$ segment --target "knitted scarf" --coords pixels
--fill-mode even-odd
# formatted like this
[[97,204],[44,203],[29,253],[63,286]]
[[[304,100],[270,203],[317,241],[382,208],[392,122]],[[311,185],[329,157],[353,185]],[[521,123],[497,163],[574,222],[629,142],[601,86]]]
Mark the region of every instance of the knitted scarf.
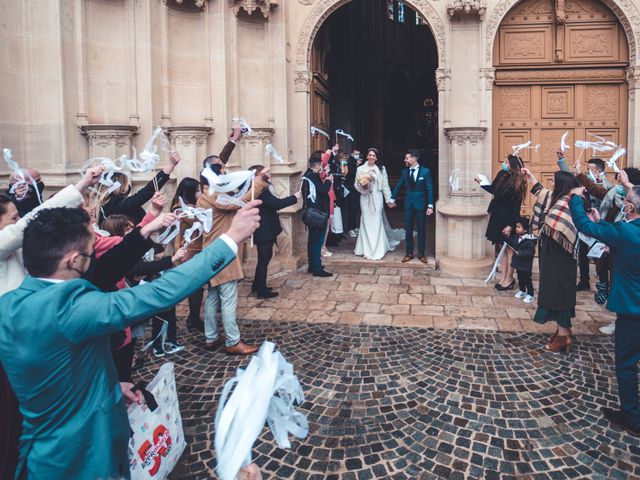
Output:
[[576,256],[576,248],[578,237],[578,232],[573,222],[569,205],[570,195],[565,195],[559,199],[554,205],[550,207],[544,219],[544,224],[541,229],[541,233],[548,236],[553,239],[569,253]]

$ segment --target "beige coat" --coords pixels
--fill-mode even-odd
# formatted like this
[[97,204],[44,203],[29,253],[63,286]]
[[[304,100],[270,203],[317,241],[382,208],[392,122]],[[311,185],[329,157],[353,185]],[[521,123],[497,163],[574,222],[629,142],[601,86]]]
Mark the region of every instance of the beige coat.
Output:
[[[203,243],[202,248],[204,248],[229,230],[233,218],[239,207],[235,205],[225,205],[217,202],[218,193],[208,194],[208,187],[204,187],[204,191],[197,201],[197,207],[206,209],[212,207],[213,219],[213,225],[211,231],[203,233]],[[232,281],[237,281],[244,278],[241,262],[243,257],[243,251],[244,243],[238,246],[238,253],[233,261],[222,271],[210,280],[210,285],[217,286]],[[254,191],[253,196],[257,199],[268,185],[260,176],[255,178],[253,187]],[[251,188],[242,199],[245,203],[251,201],[252,195]]]

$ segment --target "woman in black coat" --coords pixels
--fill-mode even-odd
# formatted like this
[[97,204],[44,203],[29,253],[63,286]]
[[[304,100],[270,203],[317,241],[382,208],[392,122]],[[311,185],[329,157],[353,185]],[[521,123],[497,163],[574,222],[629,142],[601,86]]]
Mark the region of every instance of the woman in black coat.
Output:
[[[527,180],[521,170],[524,166],[522,159],[514,155],[508,155],[507,160],[503,163],[501,171],[497,174],[491,185],[481,185],[481,187],[493,196],[488,208],[489,218],[485,237],[495,245],[501,246],[506,239],[503,231],[505,227],[512,226],[520,215],[521,206],[527,189]],[[512,251],[507,249],[502,259],[500,267],[502,278],[494,287],[499,290],[507,290],[512,289],[515,283],[514,276],[514,270],[511,266]],[[480,183],[477,177],[476,182]]]
[[114,214],[119,214],[128,216],[137,224],[144,218],[145,212],[142,206],[150,200],[156,192],[160,190],[168,181],[172,172],[181,159],[177,152],[171,152],[168,164],[160,171],[155,175],[155,179],[150,180],[147,184],[134,194],[129,196],[131,190],[131,186],[129,177],[116,171],[113,176],[113,180],[121,183],[120,187],[110,194],[106,194],[108,187],[104,186],[100,188],[101,193],[100,208],[97,216],[99,224],[107,217]]
[[[257,297],[263,299],[275,297],[279,294],[266,286],[268,266],[273,254],[273,247],[276,242],[277,237],[283,230],[279,220],[278,211],[289,206],[296,204],[301,197],[301,192],[282,199],[276,197],[268,188],[257,198],[263,202],[259,207],[260,220],[260,224],[253,236],[257,251],[258,257],[252,290],[256,292]],[[256,175],[260,175],[264,168],[263,166],[260,165],[249,168],[255,171]]]

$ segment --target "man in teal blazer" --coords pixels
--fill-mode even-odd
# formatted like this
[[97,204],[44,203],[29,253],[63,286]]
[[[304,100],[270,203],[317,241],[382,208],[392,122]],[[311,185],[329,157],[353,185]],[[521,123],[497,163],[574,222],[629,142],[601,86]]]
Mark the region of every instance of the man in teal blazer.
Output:
[[421,262],[427,263],[426,250],[426,215],[431,215],[433,211],[433,191],[431,174],[429,168],[420,166],[419,161],[420,155],[418,150],[409,150],[404,159],[406,167],[403,171],[399,181],[394,190],[388,206],[394,209],[396,205],[396,199],[404,186],[406,193],[404,204],[404,221],[406,248],[406,254],[401,262],[406,262],[413,259],[414,244],[413,240],[414,224],[414,217],[417,228],[418,242],[418,256]]
[[602,408],[602,412],[609,421],[623,428],[631,434],[640,435],[640,403],[638,393],[638,363],[640,359],[640,186],[634,186],[627,194],[623,202],[623,210],[626,215],[626,221],[613,223],[600,221],[597,210],[591,209],[595,222],[590,220],[586,214],[581,197],[584,193],[584,187],[574,189],[570,204],[574,224],[579,231],[596,239],[609,246],[613,271],[610,294],[608,298],[607,309],[617,314],[615,333],[615,356],[616,372],[621,410]]
[[123,395],[110,352],[109,335],[157,312],[165,310],[191,294],[219,272],[235,258],[238,243],[244,240],[258,227],[257,201],[249,204],[237,213],[229,231],[191,260],[163,275],[159,280],[133,288],[106,293],[80,277],[88,269],[94,237],[87,213],[80,209],[57,208],[43,211],[29,225],[24,233],[23,252],[24,265],[29,273],[19,288],[0,298],[0,358],[18,399],[24,420],[16,478],[47,480],[130,478],[127,451],[130,429]]

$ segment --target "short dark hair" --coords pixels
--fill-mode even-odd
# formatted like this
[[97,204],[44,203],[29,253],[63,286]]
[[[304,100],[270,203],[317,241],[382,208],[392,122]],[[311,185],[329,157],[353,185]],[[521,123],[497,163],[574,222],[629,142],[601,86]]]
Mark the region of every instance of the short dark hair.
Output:
[[407,152],[408,154],[417,160],[421,159],[420,158],[420,154],[419,150],[413,149],[409,149]]
[[318,164],[322,163],[322,158],[321,158],[324,152],[321,150],[317,150],[311,153],[309,160],[309,167],[311,168],[317,165]]
[[41,210],[27,226],[24,231],[23,246],[23,259],[25,268],[32,277],[48,277],[55,272],[62,258],[69,252],[75,250],[81,250],[85,248],[91,237],[89,229],[90,225],[90,218],[86,211],[80,208],[53,208]]
[[529,229],[529,218],[524,216],[521,216],[517,218],[514,224],[514,225],[518,224],[518,223],[522,225],[525,230],[528,231]]
[[602,172],[606,171],[605,170],[605,164],[603,160],[599,158],[592,158],[588,160],[587,164],[592,164]]
[[0,216],[4,215],[7,211],[7,206],[9,203],[13,203],[11,199],[11,198],[4,194],[0,194]]
[[209,155],[203,160],[202,164],[203,168],[206,168],[208,164],[210,164],[215,161],[220,159],[221,158],[217,155]]
[[253,170],[254,171],[256,176],[260,174],[265,168],[263,165],[254,165],[248,168],[249,171]]
[[623,169],[627,174],[630,183],[634,185],[640,185],[640,169],[633,167],[627,167]]

